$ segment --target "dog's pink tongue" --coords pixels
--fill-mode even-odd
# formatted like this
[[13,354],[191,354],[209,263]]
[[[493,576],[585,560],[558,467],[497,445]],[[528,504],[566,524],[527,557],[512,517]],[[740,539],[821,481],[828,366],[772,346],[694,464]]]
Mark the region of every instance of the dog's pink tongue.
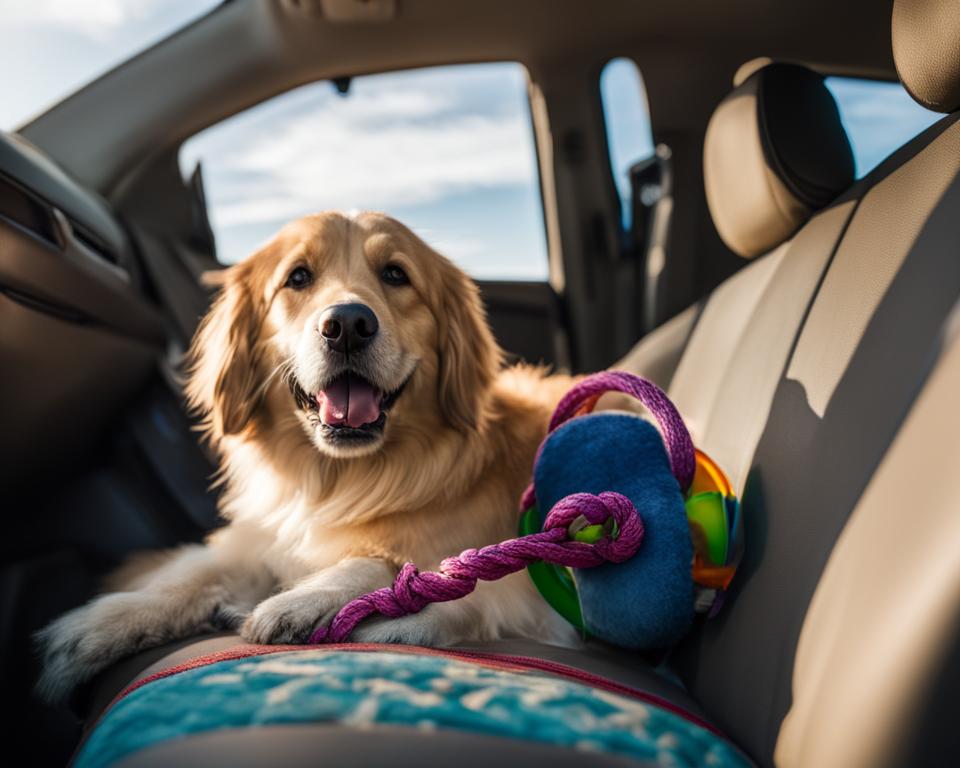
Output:
[[348,425],[354,429],[376,421],[380,415],[379,396],[370,383],[350,373],[339,378],[316,396],[322,422],[329,425]]

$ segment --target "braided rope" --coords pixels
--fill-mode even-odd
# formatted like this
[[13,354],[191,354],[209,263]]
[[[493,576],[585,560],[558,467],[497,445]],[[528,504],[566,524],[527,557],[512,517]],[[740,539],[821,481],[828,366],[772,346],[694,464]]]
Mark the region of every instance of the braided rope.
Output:
[[[546,517],[542,531],[478,549],[467,549],[459,555],[442,561],[438,572],[420,572],[413,563],[406,563],[400,570],[392,586],[373,591],[348,602],[335,616],[330,625],[317,628],[308,640],[312,644],[344,642],[362,620],[374,614],[397,618],[420,611],[431,603],[456,600],[473,592],[479,580],[492,581],[523,569],[534,562],[541,561],[574,568],[588,568],[607,562],[623,562],[634,555],[642,542],[644,531],[642,519],[630,500],[620,493],[604,492],[597,495],[582,493],[571,494],[557,502]],[[592,405],[603,392],[618,391],[634,396],[652,413],[659,423],[674,475],[684,490],[692,481],[695,465],[694,447],[682,419],[664,392],[646,379],[623,372],[604,372],[585,377],[559,403],[550,422],[549,432]],[[590,524],[601,524],[612,518],[620,531],[616,538],[604,537],[591,544],[571,540],[569,526],[582,515]],[[536,501],[532,484],[523,494],[522,509],[530,508]],[[542,442],[537,454],[537,460],[544,447]]]
[[[407,563],[401,568],[392,587],[383,588],[354,599],[338,612],[329,626],[318,628],[309,639],[310,644],[345,642],[359,622],[373,614],[396,618],[420,611],[430,603],[455,600],[472,593],[479,580],[492,581],[525,568],[531,563],[542,560],[574,568],[592,567],[607,562],[622,562],[633,556],[643,540],[643,524],[631,501],[619,493],[605,492],[598,495],[579,493],[565,497],[556,504],[546,518],[543,531],[478,549],[469,549],[442,562],[438,572],[419,572],[415,565]],[[604,538],[592,544],[570,540],[568,530],[571,523],[582,515],[592,524],[600,524],[612,516],[620,530],[617,539]]]

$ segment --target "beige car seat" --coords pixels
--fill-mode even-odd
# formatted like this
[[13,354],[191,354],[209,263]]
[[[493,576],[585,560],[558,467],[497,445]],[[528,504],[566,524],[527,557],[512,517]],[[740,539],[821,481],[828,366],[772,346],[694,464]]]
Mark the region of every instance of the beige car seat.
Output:
[[[623,363],[642,373],[650,364],[687,418],[697,443],[725,467],[744,502],[747,555],[722,616],[701,626],[674,657],[690,693],[757,760],[785,766],[855,766],[944,764],[946,744],[957,745],[956,727],[949,723],[960,652],[960,505],[953,485],[960,463],[960,349],[957,304],[960,293],[960,134],[960,9],[945,0],[896,0],[892,36],[898,71],[907,90],[924,105],[949,114],[792,232],[813,210],[783,170],[810,174],[801,161],[791,167],[766,144],[769,99],[784,67],[778,64],[755,73],[720,104],[709,126],[704,159],[708,201],[718,231],[734,252],[758,259],[717,289],[699,313],[689,312],[640,344]],[[836,171],[842,143],[825,131],[833,110],[823,101],[819,159],[831,157]],[[797,133],[804,134],[813,111],[797,110]],[[672,377],[663,361],[680,360]]]

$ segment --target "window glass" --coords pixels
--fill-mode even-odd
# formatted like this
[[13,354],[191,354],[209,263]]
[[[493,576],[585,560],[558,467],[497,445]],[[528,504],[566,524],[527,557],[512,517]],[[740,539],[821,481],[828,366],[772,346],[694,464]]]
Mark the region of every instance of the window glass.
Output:
[[943,116],[924,108],[915,102],[899,83],[840,77],[828,77],[825,82],[835,98],[854,153],[857,177],[862,177],[898,148]]
[[631,193],[629,174],[629,168],[639,160],[653,155],[654,147],[646,95],[640,74],[634,62],[626,58],[616,58],[606,64],[600,75],[600,91],[612,171],[619,198],[624,229],[630,229]]
[[162,39],[217,6],[222,0],[0,0],[0,71],[7,74],[0,82],[0,129],[13,130],[119,63]]
[[330,82],[314,83],[283,94],[208,129],[187,141],[181,151],[181,171],[187,176],[201,160],[211,222],[220,260],[229,264],[246,257],[290,219],[318,210],[382,210],[402,221],[477,278],[546,280],[548,268],[545,232],[525,69],[516,63],[492,63],[414,70],[354,78],[346,95],[340,95]]

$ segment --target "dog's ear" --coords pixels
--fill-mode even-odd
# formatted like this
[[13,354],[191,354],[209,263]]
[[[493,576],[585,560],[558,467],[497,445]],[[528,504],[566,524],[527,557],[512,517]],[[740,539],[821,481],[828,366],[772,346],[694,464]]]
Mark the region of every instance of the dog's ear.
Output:
[[439,331],[439,401],[444,419],[457,430],[465,433],[482,428],[486,418],[488,407],[488,391],[502,363],[502,353],[488,325],[479,290],[475,283],[445,259],[439,271],[442,277],[441,286],[440,311],[438,315]]
[[248,284],[250,270],[242,263],[217,273],[216,283],[222,287],[194,336],[188,355],[186,392],[189,404],[203,419],[203,428],[214,444],[226,435],[238,433],[248,424],[254,407],[257,384],[257,368],[255,356],[255,336],[259,321],[259,312]]

